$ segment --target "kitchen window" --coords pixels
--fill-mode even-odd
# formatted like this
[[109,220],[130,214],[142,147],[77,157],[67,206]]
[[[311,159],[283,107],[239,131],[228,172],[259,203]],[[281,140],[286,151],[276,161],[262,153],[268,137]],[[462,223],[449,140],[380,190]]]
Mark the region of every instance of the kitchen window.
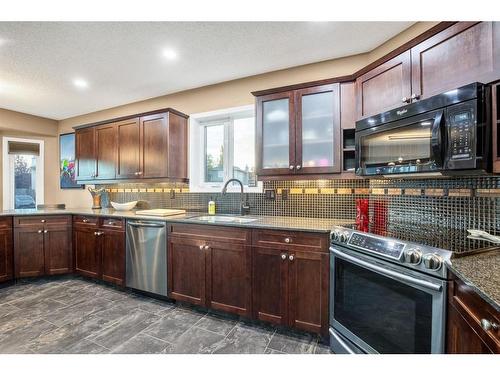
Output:
[[[191,115],[190,120],[191,141],[190,150],[190,191],[199,192],[220,192],[225,181],[231,178],[238,178],[245,186],[245,191],[262,192],[261,184],[257,183],[255,172],[255,128],[254,105],[247,106]],[[229,190],[239,191],[239,185],[229,186]]]
[[34,209],[39,204],[44,204],[44,141],[40,140],[3,137],[3,209]]

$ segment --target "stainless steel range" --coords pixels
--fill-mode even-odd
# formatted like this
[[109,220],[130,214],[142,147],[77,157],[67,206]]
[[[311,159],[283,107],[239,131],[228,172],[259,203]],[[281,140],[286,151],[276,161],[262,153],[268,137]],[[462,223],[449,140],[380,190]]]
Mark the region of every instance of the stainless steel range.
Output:
[[330,343],[332,351],[336,353],[443,353],[444,349],[445,318],[447,271],[445,264],[451,257],[450,251],[370,234],[340,227],[335,227],[332,232],[331,238],[330,305]]

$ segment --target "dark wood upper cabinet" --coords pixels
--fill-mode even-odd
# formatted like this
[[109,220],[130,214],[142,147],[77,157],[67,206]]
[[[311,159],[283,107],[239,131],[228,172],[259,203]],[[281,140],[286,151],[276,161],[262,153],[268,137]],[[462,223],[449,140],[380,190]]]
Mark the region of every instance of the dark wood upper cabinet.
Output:
[[295,115],[294,96],[293,91],[257,97],[256,102],[256,122],[257,126],[256,130],[257,150],[257,175],[263,176],[270,175],[283,175],[292,174],[295,170]]
[[340,103],[341,107],[340,112],[340,120],[342,129],[354,129],[356,120],[356,101],[355,82],[346,82],[340,84]]
[[140,146],[141,142],[141,128],[139,118],[131,118],[133,119],[126,120],[116,123],[117,133],[117,162],[116,177],[119,178],[133,179],[138,177],[142,169],[141,163],[142,155],[142,150]]
[[186,181],[188,177],[188,137],[187,116],[174,110],[168,109],[108,123],[76,129],[77,144],[76,154],[78,173],[77,180],[85,181],[98,180],[139,179],[169,179]]
[[359,119],[380,113],[410,103],[411,91],[411,56],[410,51],[406,51],[366,73],[356,79],[357,117]]
[[5,217],[0,219],[0,282],[12,280],[13,276],[13,261],[12,222],[12,217]]
[[117,129],[115,124],[109,124],[105,125],[102,125],[95,128],[96,156],[96,173],[95,178],[101,180],[107,180],[114,179],[116,175],[116,167],[117,159],[116,161],[117,143]]
[[96,174],[96,160],[95,137],[95,128],[87,128],[75,131],[75,141],[76,163],[76,179],[84,181],[94,179]]
[[459,22],[419,44],[411,49],[412,69],[412,93],[418,95],[420,99],[426,98],[474,82],[480,82],[487,83],[499,79],[500,65],[500,24],[496,22]]
[[340,103],[339,84],[332,84],[261,96],[256,98],[257,112],[257,175],[262,176],[270,176],[335,173],[340,172]]

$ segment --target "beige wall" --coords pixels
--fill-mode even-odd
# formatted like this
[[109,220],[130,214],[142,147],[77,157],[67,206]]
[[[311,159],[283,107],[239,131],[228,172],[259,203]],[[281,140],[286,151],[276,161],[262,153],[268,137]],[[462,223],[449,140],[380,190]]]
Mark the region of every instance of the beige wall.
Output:
[[[276,87],[352,74],[363,67],[379,58],[437,24],[437,22],[418,22],[400,34],[368,53],[315,63],[230,81],[141,101],[59,121],[58,133],[65,133],[73,131],[72,127],[93,122],[167,107],[171,107],[188,114],[196,113],[250,104],[255,101],[250,92]],[[66,203],[68,207],[87,207],[92,204],[90,194],[85,190],[59,190],[58,173],[59,168],[58,155],[55,159],[51,153],[50,158],[46,158],[46,202]],[[58,154],[58,147],[54,148]],[[44,124],[50,128],[51,130],[51,125]],[[51,149],[46,145],[47,150]]]
[[[45,173],[44,184],[44,197],[45,203],[57,203],[59,199],[58,193],[59,187],[59,175],[58,170],[59,166],[58,157],[58,122],[53,120],[12,111],[0,109],[0,137],[7,137],[30,138],[44,141],[44,169]],[[2,186],[0,197],[0,209],[3,209],[3,159],[2,141],[0,143],[0,186]]]

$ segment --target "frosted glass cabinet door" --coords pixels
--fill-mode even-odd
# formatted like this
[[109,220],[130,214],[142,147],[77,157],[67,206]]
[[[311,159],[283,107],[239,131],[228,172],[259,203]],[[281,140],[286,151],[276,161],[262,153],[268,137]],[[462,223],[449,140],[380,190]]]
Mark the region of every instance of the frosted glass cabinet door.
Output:
[[296,92],[296,104],[298,108],[297,115],[296,138],[296,164],[295,168],[298,173],[325,173],[340,172],[340,127],[339,94],[339,84],[335,84],[298,90]]
[[258,153],[260,160],[258,164],[259,168],[259,174],[266,175],[286,174],[293,173],[293,164],[295,152],[294,137],[295,139],[293,105],[293,95],[290,93],[279,93],[259,98],[260,103],[257,104],[257,129],[260,149]]

